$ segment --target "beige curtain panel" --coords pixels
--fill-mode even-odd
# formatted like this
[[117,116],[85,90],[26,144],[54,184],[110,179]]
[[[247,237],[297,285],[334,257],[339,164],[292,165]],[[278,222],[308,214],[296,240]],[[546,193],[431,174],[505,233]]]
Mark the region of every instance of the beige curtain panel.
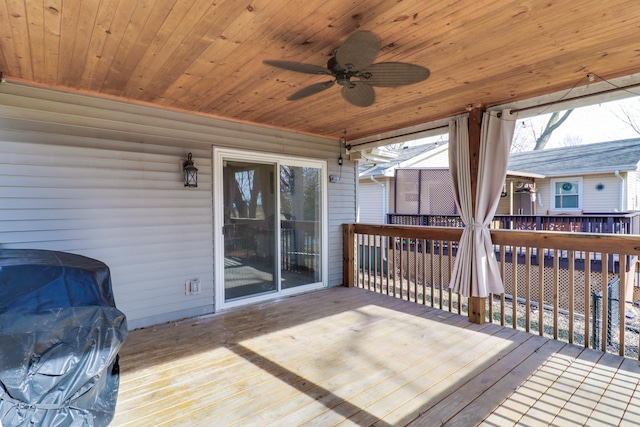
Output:
[[481,130],[480,153],[477,181],[476,212],[472,212],[469,147],[468,116],[461,116],[450,122],[449,129],[449,163],[456,203],[465,227],[460,240],[449,286],[454,292],[458,292],[465,296],[486,297],[491,293],[503,294],[504,288],[491,239],[489,227],[498,205],[502,188],[506,175],[509,153],[515,127],[515,117],[507,111],[501,112],[484,112]]

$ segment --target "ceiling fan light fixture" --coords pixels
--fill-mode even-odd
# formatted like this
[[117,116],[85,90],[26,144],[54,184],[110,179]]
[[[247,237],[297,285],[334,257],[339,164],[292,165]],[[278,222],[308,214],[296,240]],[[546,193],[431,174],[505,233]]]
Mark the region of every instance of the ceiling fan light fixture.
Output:
[[[398,62],[373,63],[381,47],[380,40],[377,35],[369,31],[359,31],[348,37],[342,45],[333,51],[334,56],[328,60],[326,69],[316,65],[289,61],[269,60],[263,60],[265,64],[292,71],[310,74],[324,74],[333,76],[333,81],[314,84],[301,89],[286,98],[290,100],[295,100],[316,94],[327,89],[335,83],[342,86],[342,95],[345,100],[355,106],[366,107],[372,105],[375,100],[374,87],[394,87],[412,84],[425,80],[429,77],[430,71],[426,68],[414,64]],[[352,81],[352,76],[358,80]]]

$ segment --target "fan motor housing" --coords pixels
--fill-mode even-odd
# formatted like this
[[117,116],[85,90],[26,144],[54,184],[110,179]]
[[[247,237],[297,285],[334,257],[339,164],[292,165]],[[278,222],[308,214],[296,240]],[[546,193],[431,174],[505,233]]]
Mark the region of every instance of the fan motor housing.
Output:
[[327,67],[332,72],[336,79],[336,83],[342,86],[351,86],[350,78],[358,74],[355,72],[347,71],[341,68],[337,61],[335,57],[333,57],[328,60]]

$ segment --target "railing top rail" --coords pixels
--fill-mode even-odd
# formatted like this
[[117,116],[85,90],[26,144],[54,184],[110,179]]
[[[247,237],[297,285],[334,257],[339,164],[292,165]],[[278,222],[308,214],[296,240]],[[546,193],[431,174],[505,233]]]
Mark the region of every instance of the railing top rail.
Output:
[[582,233],[576,232],[554,231],[512,230],[501,230],[491,229],[492,243],[503,245],[527,247],[556,248],[556,249],[608,253],[614,253],[634,255],[640,255],[640,236],[608,233]]
[[[564,219],[571,218],[600,218],[604,217],[623,218],[631,218],[640,216],[640,212],[590,212],[586,213],[573,215],[569,214],[495,214],[493,218],[503,217],[516,218],[521,217],[528,218],[532,217],[549,218],[560,218]],[[396,213],[388,213],[387,216],[416,217],[422,216],[425,217],[439,217],[454,218],[459,217],[459,215],[453,214],[418,214]]]
[[398,237],[424,239],[451,240],[459,240],[462,234],[463,229],[458,227],[436,227],[426,226],[404,225],[393,225],[365,224],[357,223],[355,226],[355,233],[362,234],[368,234],[385,236],[390,237]]
[[[503,230],[491,229],[490,231],[493,243],[506,246],[552,248],[567,250],[583,251],[640,255],[640,236],[634,235],[565,232],[561,231]],[[355,233],[418,239],[430,239],[450,241],[460,240],[463,229],[454,227],[441,227],[364,224],[355,224]]]

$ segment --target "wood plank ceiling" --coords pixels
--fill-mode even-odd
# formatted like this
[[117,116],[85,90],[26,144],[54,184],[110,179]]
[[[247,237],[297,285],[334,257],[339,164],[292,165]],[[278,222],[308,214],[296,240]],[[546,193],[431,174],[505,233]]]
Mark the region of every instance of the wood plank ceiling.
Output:
[[[0,69],[8,81],[21,81],[112,96],[249,123],[253,123],[338,139],[346,125],[351,140],[459,114],[470,104],[498,105],[587,84],[587,72],[608,79],[640,72],[640,3],[636,0],[525,0],[502,2],[491,0],[370,0],[366,1],[320,0],[169,0],[0,0]],[[365,108],[346,105],[337,86],[303,100],[287,101],[285,97],[305,86],[327,80],[327,77],[291,72],[262,64],[263,59],[298,61],[324,66],[340,43],[357,30],[370,30],[379,35],[383,46],[375,62],[392,61],[411,62],[431,69],[431,77],[422,83],[394,88],[376,88],[376,104]]]

